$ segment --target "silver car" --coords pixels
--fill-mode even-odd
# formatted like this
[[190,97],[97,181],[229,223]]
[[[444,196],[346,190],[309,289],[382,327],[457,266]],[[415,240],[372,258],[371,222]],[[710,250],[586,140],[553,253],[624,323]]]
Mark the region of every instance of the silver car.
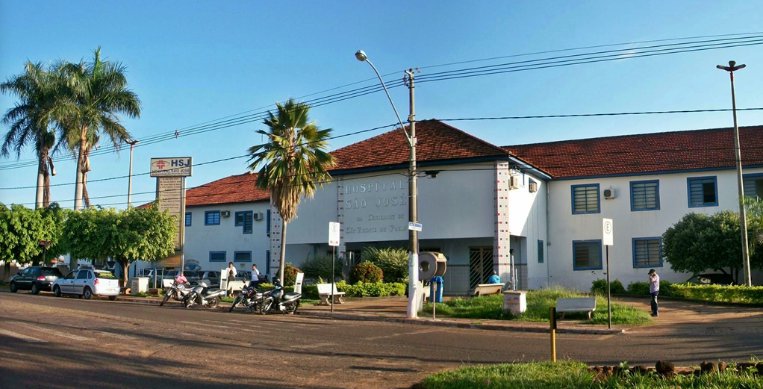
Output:
[[111,272],[103,270],[83,269],[78,269],[70,273],[66,276],[56,280],[53,285],[53,293],[59,297],[63,295],[76,295],[89,300],[93,295],[100,296],[106,296],[112,301],[116,299],[120,292],[119,281]]

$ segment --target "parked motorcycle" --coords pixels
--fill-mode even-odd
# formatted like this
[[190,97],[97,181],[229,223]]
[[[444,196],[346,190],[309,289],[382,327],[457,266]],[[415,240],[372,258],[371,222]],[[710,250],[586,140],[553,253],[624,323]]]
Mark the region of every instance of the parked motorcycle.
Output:
[[258,311],[259,307],[263,300],[264,293],[260,292],[253,286],[245,286],[236,297],[228,311],[231,312],[238,306],[247,308],[250,311]]
[[165,290],[164,297],[160,304],[162,307],[171,297],[177,301],[184,301],[186,296],[191,293],[192,289],[188,284],[174,282],[171,286]]
[[301,293],[291,292],[285,292],[279,281],[275,279],[274,284],[274,289],[263,294],[262,302],[259,306],[259,313],[263,315],[272,312],[276,312],[295,313],[300,305]]
[[214,308],[218,306],[221,297],[226,296],[226,291],[223,289],[209,289],[207,283],[202,280],[185,298],[183,302],[186,308],[190,308],[196,305],[199,305],[206,308]]

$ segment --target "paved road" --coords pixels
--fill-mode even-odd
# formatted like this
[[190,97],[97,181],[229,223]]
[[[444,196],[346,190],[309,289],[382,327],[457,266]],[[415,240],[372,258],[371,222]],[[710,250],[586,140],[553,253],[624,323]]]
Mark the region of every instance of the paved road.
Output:
[[[381,321],[340,320],[318,315],[259,315],[183,309],[177,305],[161,307],[126,301],[86,300],[39,295],[0,293],[0,387],[43,387],[47,388],[94,387],[104,388],[185,386],[190,387],[218,387],[227,386],[275,388],[292,387],[330,388],[367,387],[408,387],[431,373],[474,363],[495,363],[549,359],[548,334],[509,330],[487,330]],[[733,316],[725,309],[703,306],[708,312],[675,307],[671,314],[670,302],[665,302],[664,322],[653,326],[627,330],[626,334],[607,335],[561,334],[558,340],[558,357],[579,359],[591,363],[615,363],[619,361],[653,364],[656,359],[669,359],[683,364],[715,359],[740,360],[763,355],[763,314],[758,310],[735,308]],[[679,317],[693,315],[695,319],[684,321]]]

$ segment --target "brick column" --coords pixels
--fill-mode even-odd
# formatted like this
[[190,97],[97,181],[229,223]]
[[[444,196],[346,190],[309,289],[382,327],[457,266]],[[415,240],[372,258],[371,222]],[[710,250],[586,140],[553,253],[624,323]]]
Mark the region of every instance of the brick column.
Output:
[[495,169],[495,194],[494,198],[495,210],[495,225],[493,255],[493,267],[498,273],[504,283],[510,281],[509,267],[510,269],[510,256],[509,252],[510,246],[509,215],[509,201],[510,171],[508,162],[496,162]]

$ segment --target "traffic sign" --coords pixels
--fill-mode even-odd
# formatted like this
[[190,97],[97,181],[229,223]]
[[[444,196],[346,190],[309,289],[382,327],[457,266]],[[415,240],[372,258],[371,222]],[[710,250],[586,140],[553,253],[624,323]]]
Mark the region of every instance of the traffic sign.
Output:
[[339,246],[340,240],[340,223],[336,222],[329,222],[329,240],[328,242],[329,246],[335,247]]
[[613,246],[613,220],[605,218],[603,220],[603,245],[608,246]]

